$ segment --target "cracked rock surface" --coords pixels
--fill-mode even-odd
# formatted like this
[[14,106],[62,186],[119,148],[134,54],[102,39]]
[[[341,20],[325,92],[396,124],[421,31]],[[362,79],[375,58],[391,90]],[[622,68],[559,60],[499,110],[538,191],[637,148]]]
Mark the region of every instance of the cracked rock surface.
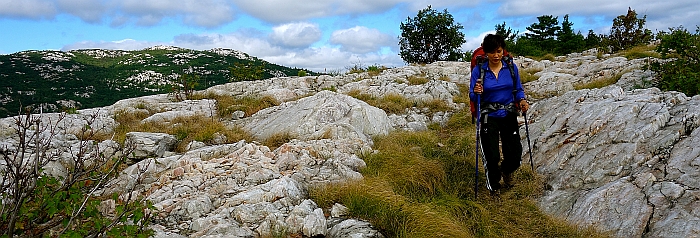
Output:
[[[562,95],[537,102],[528,113],[530,122],[529,129],[537,174],[546,176],[547,190],[539,202],[542,209],[580,225],[591,226],[610,232],[618,237],[687,237],[700,235],[700,136],[700,95],[690,98],[681,93],[673,92],[662,92],[655,88],[626,91],[619,86],[613,85],[601,89],[570,91]],[[527,148],[524,126],[521,130],[523,146]]]

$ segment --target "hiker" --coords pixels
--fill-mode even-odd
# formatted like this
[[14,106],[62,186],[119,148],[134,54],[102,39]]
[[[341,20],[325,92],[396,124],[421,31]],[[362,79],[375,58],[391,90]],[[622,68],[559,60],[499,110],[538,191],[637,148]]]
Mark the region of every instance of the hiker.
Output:
[[[470,85],[470,99],[475,103],[480,96],[480,133],[484,157],[484,165],[487,179],[486,184],[489,191],[496,195],[501,187],[500,181],[503,176],[504,188],[513,187],[513,173],[520,167],[522,150],[517,119],[519,112],[526,112],[529,108],[519,76],[517,67],[512,63],[512,58],[504,56],[506,43],[501,35],[489,34],[484,38],[482,46],[486,56],[486,61],[475,66],[472,71]],[[501,158],[500,151],[503,151],[503,161],[500,162]],[[499,152],[499,139],[502,148]],[[482,71],[484,77],[479,77]]]

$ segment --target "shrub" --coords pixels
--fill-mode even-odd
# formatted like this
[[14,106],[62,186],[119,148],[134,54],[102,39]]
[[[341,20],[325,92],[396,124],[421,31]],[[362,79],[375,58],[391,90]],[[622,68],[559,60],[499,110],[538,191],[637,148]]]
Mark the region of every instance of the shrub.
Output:
[[198,75],[188,74],[184,74],[179,77],[177,81],[172,83],[171,88],[171,93],[176,101],[182,101],[190,98],[194,92],[195,88],[199,86],[200,78]]
[[[79,133],[78,137],[82,139],[75,150],[70,150],[69,159],[53,148],[53,138],[66,132],[60,131],[58,126],[66,115],[61,113],[57,121],[47,124],[42,123],[41,116],[26,114],[15,118],[14,130],[19,142],[15,150],[7,147],[0,148],[0,159],[6,162],[0,168],[1,181],[0,186],[0,197],[2,201],[0,219],[0,236],[5,237],[21,236],[32,237],[94,237],[99,236],[122,237],[147,237],[153,234],[148,228],[151,212],[156,209],[148,202],[144,202],[141,197],[134,197],[132,192],[136,186],[120,188],[118,192],[96,195],[95,191],[106,191],[109,183],[121,170],[126,158],[133,150],[133,146],[116,144],[99,146],[90,137],[103,128],[94,128],[96,114],[86,118],[87,123]],[[62,163],[66,169],[66,177],[53,177],[44,173],[44,168],[51,162]],[[141,184],[145,167],[137,167],[135,185]],[[114,211],[99,210],[103,201],[111,201],[114,205]]]
[[383,66],[375,65],[371,65],[373,66],[368,66],[367,71],[370,76],[377,76],[383,72],[384,70],[388,69],[387,67]]
[[651,65],[652,70],[657,73],[659,80],[655,86],[663,90],[673,90],[682,92],[689,96],[700,95],[700,28],[698,26],[694,35],[681,26],[677,28],[670,28],[671,32],[660,34],[661,42],[656,50],[665,58],[674,57],[670,60],[657,62]]

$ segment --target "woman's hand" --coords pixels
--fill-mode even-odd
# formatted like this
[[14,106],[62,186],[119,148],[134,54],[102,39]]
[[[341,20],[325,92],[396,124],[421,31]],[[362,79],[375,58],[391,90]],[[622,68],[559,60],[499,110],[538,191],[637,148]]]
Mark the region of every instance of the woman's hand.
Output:
[[475,92],[473,93],[480,94],[483,92],[483,85],[482,87],[481,83],[476,83],[473,91]]
[[527,112],[529,108],[529,104],[525,99],[521,99],[518,103],[518,105],[519,109],[523,112]]

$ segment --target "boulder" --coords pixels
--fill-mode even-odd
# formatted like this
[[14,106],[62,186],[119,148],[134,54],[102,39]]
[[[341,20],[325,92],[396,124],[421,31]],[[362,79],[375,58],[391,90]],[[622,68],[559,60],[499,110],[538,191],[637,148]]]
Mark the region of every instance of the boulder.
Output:
[[[571,91],[557,97],[548,98],[534,104],[528,114],[530,122],[529,129],[537,173],[547,178],[548,190],[540,200],[541,207],[547,212],[584,226],[593,226],[611,233],[617,237],[638,237],[649,235],[656,237],[682,237],[700,233],[698,226],[700,201],[696,196],[700,186],[696,178],[700,175],[700,162],[700,150],[696,149],[700,134],[700,96],[689,98],[678,92],[662,92],[656,88],[627,91],[615,85],[599,89]],[[523,126],[521,132],[523,147],[527,147]],[[675,217],[672,223],[669,217]]]
[[177,140],[174,136],[164,133],[131,132],[126,134],[126,138],[125,143],[134,145],[135,149],[130,156],[130,158],[138,160],[151,157],[162,157],[167,151],[171,151],[174,147],[177,142]]
[[264,140],[276,135],[289,134],[298,139],[305,140],[325,138],[340,139],[348,138],[370,142],[371,136],[387,134],[391,129],[391,125],[385,112],[364,102],[348,96],[329,91],[323,91],[311,96],[277,106],[261,110],[247,119],[235,121],[243,124],[243,128],[250,132],[256,137]]

